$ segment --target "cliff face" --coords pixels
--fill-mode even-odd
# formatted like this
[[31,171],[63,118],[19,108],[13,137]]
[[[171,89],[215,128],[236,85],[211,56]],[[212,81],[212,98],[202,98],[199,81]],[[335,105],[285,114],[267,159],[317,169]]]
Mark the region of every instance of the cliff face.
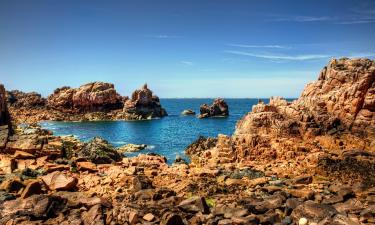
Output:
[[122,107],[122,98],[116,91],[113,84],[100,82],[94,82],[83,85],[78,88],[74,89],[67,87],[63,87],[55,90],[53,94],[48,97],[48,106],[55,109],[63,111],[68,110],[73,110],[82,112],[87,111],[103,111],[111,109],[118,109]]

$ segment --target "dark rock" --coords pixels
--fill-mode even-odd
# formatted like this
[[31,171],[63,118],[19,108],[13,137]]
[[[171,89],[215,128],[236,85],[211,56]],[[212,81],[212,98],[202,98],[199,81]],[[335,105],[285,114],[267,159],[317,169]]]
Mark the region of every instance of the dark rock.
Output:
[[[15,216],[17,215],[30,216],[34,218],[43,218],[50,217],[56,215],[64,208],[65,204],[65,200],[58,197],[46,195],[34,195],[25,199],[21,199],[21,198],[4,202],[2,209],[0,210],[0,214],[2,217]],[[0,222],[1,225],[1,219]]]
[[78,152],[78,156],[85,159],[97,164],[109,163],[113,163],[121,160],[122,158],[121,154],[118,153],[112,145],[111,145],[105,140],[99,137],[95,137],[95,138],[90,141],[91,142],[86,143],[84,147]]
[[209,212],[209,208],[204,198],[202,197],[192,197],[181,202],[178,206],[181,209],[188,212],[193,212],[195,213],[200,212],[204,214],[210,213]]
[[204,104],[200,106],[200,113],[199,118],[217,117],[220,116],[227,116],[229,115],[229,111],[227,103],[222,99],[218,98],[219,99],[215,99],[212,105],[210,105]]
[[183,221],[183,220],[180,215],[170,212],[166,212],[168,213],[164,213],[161,219],[160,225],[185,225]]
[[215,146],[217,142],[217,138],[206,137],[200,136],[197,140],[190,144],[185,150],[185,154],[189,156],[194,156],[194,155],[198,156],[205,151]]
[[12,90],[14,91],[7,92],[7,100],[10,106],[18,108],[24,107],[29,108],[33,108],[44,107],[47,101],[44,97],[43,99],[40,94],[35,92],[25,93],[21,91],[16,90]]

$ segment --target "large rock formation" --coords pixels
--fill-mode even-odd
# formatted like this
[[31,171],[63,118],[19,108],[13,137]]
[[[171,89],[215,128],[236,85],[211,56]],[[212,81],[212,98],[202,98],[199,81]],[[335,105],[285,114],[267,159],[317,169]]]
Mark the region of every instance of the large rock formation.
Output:
[[223,99],[219,98],[216,98],[212,104],[213,105],[202,104],[200,107],[200,113],[199,118],[217,117],[228,116],[229,114],[229,109],[227,104]]
[[30,108],[43,107],[45,106],[47,102],[45,98],[42,98],[40,94],[36,92],[25,93],[21,91],[16,90],[12,90],[14,91],[7,92],[7,100],[9,105],[16,108],[25,107]]
[[113,84],[101,82],[93,82],[80,86],[79,88],[73,89],[69,87],[64,87],[56,89],[53,94],[48,97],[48,104],[51,108],[63,111],[90,112],[91,111],[106,111],[114,109],[118,109],[122,108],[122,98],[116,91]]
[[126,100],[124,106],[123,110],[124,116],[123,114],[124,119],[131,120],[137,120],[157,118],[167,116],[166,110],[161,106],[159,98],[155,95],[153,95],[153,92],[148,88],[146,83],[142,88],[134,91],[130,99]]
[[[300,160],[299,164],[306,163],[306,168],[315,167],[323,164],[327,170],[327,161],[336,163],[329,164],[337,170],[338,166],[343,164],[337,160],[345,159],[342,151],[356,149],[375,152],[375,94],[375,61],[367,59],[350,59],[345,58],[337,60],[333,58],[320,74],[317,81],[307,85],[300,98],[292,102],[288,102],[281,98],[271,98],[269,104],[260,103],[253,106],[252,111],[243,117],[237,124],[233,137],[219,136],[216,146],[201,154],[200,163],[207,163],[216,164],[224,162],[245,162],[279,160],[296,160],[311,157],[308,161]],[[357,163],[363,170],[373,167],[367,163],[358,161]],[[334,159],[330,156],[321,157],[325,151],[336,155]]]

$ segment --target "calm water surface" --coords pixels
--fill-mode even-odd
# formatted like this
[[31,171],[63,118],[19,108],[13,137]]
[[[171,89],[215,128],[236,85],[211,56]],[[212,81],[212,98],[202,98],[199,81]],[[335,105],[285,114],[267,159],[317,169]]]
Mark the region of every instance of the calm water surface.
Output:
[[[55,135],[74,135],[85,142],[96,136],[101,136],[117,147],[128,143],[141,144],[148,144],[148,148],[137,153],[132,153],[129,155],[136,155],[140,153],[154,152],[166,156],[170,164],[178,156],[185,157],[184,153],[184,149],[201,135],[204,136],[216,136],[219,134],[231,135],[235,128],[236,122],[251,110],[252,106],[258,102],[258,99],[225,99],[229,106],[230,116],[226,118],[220,118],[198,119],[194,116],[184,116],[180,113],[185,109],[192,109],[199,114],[199,106],[204,103],[212,103],[213,99],[161,99],[161,103],[168,112],[169,116],[159,119],[147,121],[110,121],[88,122],[45,122],[41,123],[42,127],[52,130]],[[269,99],[263,99],[267,103]]]

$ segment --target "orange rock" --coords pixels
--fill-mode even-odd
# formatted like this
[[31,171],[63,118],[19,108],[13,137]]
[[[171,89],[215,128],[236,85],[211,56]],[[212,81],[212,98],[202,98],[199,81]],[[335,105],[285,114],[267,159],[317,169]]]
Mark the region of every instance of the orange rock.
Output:
[[41,177],[42,180],[47,186],[50,190],[71,190],[75,188],[77,184],[78,180],[74,177],[68,176],[65,174],[58,171],[56,171],[54,172]]

